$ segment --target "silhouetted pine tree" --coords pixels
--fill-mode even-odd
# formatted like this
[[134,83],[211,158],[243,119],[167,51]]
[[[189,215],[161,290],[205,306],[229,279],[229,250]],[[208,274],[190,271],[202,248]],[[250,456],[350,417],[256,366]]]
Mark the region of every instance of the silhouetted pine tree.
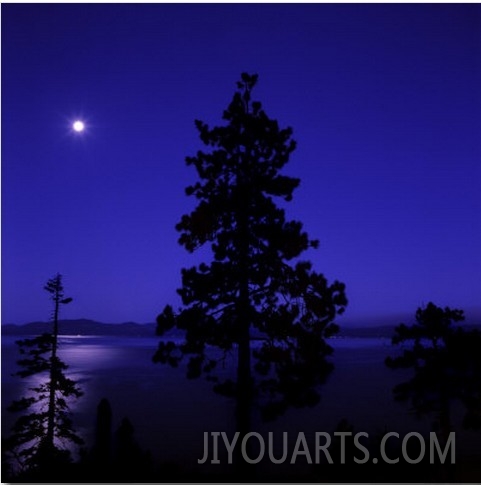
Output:
[[[275,199],[289,201],[300,180],[280,173],[295,148],[291,128],[281,129],[276,121],[268,117],[259,102],[251,100],[251,92],[257,82],[258,76],[243,73],[232,101],[223,115],[226,125],[212,128],[200,121],[195,122],[202,141],[209,149],[185,160],[195,167],[200,180],[186,189],[186,194],[198,199],[198,205],[192,213],[183,216],[176,228],[181,234],[178,242],[190,252],[210,243],[214,260],[182,271],[182,288],[178,290],[184,306],[176,311],[168,304],[157,318],[157,332],[161,337],[173,328],[185,331],[185,341],[181,344],[161,341],[153,361],[176,366],[184,356],[188,357],[188,378],[196,378],[203,374],[213,381],[215,392],[237,398],[237,430],[244,434],[250,430],[250,412],[254,397],[263,394],[262,406],[264,418],[273,418],[291,406],[299,407],[316,404],[320,398],[316,386],[325,380],[333,367],[326,359],[333,351],[324,339],[339,331],[334,321],[336,315],[342,313],[347,303],[343,283],[329,284],[323,275],[314,271],[310,262],[296,259],[308,248],[317,248],[318,242],[310,239],[299,221],[287,221],[284,209],[276,205]],[[237,361],[237,375],[235,379],[222,380],[216,372],[232,354]],[[253,337],[261,342],[254,348],[251,344]]]
[[97,415],[95,431],[95,440],[90,458],[90,465],[95,470],[96,476],[100,481],[105,481],[104,479],[108,477],[111,472],[112,466],[112,411],[110,403],[107,398],[102,398],[97,407]]
[[115,434],[115,441],[113,463],[113,478],[117,481],[127,482],[142,481],[151,481],[152,473],[152,461],[150,452],[142,450],[138,444],[134,436],[134,429],[129,419],[125,417],[122,420],[120,425]]
[[478,428],[481,423],[481,333],[476,330],[467,330],[453,324],[464,320],[463,310],[438,307],[431,302],[424,308],[418,308],[416,315],[416,323],[411,326],[402,324],[395,328],[396,335],[392,338],[393,345],[406,344],[400,356],[386,358],[386,366],[395,369],[399,368],[414,369],[414,376],[409,380],[397,385],[394,389],[395,399],[400,400],[409,400],[414,411],[420,415],[432,413],[435,417],[435,426],[442,439],[446,439],[452,429],[451,402],[456,399],[464,403],[467,412],[464,421],[465,427]]
[[38,375],[37,385],[29,388],[30,394],[12,403],[8,410],[22,413],[14,425],[12,434],[7,443],[8,450],[23,470],[29,473],[55,473],[55,467],[70,462],[70,452],[62,445],[67,441],[80,445],[82,441],[73,430],[68,403],[68,399],[80,397],[82,393],[76,383],[67,377],[65,372],[68,367],[58,356],[58,319],[60,306],[71,302],[73,298],[65,298],[61,274],[49,280],[44,288],[50,293],[54,305],[51,330],[35,338],[16,341],[23,358],[17,362],[21,369],[15,375],[24,378]]

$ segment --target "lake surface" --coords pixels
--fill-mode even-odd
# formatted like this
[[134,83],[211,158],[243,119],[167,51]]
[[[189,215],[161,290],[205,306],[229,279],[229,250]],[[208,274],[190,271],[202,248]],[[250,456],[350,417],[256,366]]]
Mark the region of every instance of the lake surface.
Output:
[[[224,431],[232,436],[234,429],[234,401],[214,394],[209,383],[202,379],[186,380],[184,368],[173,369],[167,366],[152,363],[152,357],[157,347],[158,338],[95,337],[61,337],[61,357],[69,366],[68,375],[79,382],[85,394],[72,407],[75,427],[89,444],[92,440],[97,406],[101,398],[109,398],[113,413],[113,428],[117,428],[123,417],[128,417],[134,426],[136,438],[141,447],[149,450],[157,461],[174,461],[194,467],[203,454],[203,432]],[[395,354],[395,350],[387,338],[337,338],[330,341],[335,350],[332,360],[336,366],[328,381],[322,388],[322,400],[316,407],[302,410],[291,410],[273,423],[264,424],[258,419],[253,419],[253,430],[265,433],[269,430],[294,433],[320,431],[333,432],[340,421],[346,418],[354,427],[354,432],[365,431],[371,435],[385,431],[397,431],[402,435],[411,431],[430,432],[430,419],[420,420],[408,413],[408,406],[394,401],[392,397],[392,386],[406,379],[411,372],[390,370],[383,364],[386,356]],[[16,416],[4,410],[11,401],[20,397],[29,384],[28,380],[10,376],[15,370],[18,357],[15,341],[20,337],[7,336],[2,338],[2,434],[6,434]],[[461,441],[457,440],[457,450],[473,446],[473,438],[479,446],[479,434],[470,433]],[[225,369],[226,374],[233,369]]]

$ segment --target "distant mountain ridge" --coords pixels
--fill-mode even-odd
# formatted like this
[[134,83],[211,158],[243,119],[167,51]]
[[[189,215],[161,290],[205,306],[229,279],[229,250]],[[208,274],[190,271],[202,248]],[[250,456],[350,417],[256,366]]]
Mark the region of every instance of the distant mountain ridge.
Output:
[[[108,324],[86,319],[80,319],[76,320],[59,320],[59,335],[95,335],[118,336],[135,336],[144,337],[155,336],[156,323],[139,324],[132,322],[128,322],[117,324]],[[17,325],[9,324],[0,326],[2,335],[38,335],[47,331],[51,328],[52,322],[33,322],[22,325]]]
[[[80,319],[76,320],[59,320],[59,333],[62,335],[74,336],[78,335],[85,336],[89,335],[96,336],[109,336],[152,337],[156,337],[156,323],[151,323],[141,324],[132,322],[128,322],[117,324],[111,324],[98,322],[86,319]],[[338,335],[340,337],[392,337],[394,330],[394,324],[389,325],[367,326],[342,326]],[[32,322],[22,325],[5,324],[1,326],[1,334],[6,336],[11,335],[26,336],[39,335],[47,331],[51,328],[51,322]],[[464,325],[468,328],[472,329],[477,328],[481,331],[481,325]]]

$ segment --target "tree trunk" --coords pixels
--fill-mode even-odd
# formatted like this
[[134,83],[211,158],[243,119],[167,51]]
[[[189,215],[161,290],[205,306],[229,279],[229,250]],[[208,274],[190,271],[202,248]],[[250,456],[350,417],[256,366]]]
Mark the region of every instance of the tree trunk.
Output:
[[238,357],[237,380],[237,411],[236,415],[237,425],[237,431],[243,436],[249,432],[250,428],[251,388],[251,373],[250,338],[248,314],[248,293],[246,298],[247,289],[243,288],[239,299],[240,310],[239,315],[239,336]]
[[[250,431],[252,390],[250,335],[250,317],[249,278],[249,189],[247,183],[241,180],[240,189],[240,205],[238,215],[239,251],[239,280],[238,321],[238,357],[237,378],[236,429],[240,434],[237,447],[238,453],[238,473],[242,479],[248,479],[249,465],[243,458],[240,445],[244,436]],[[249,448],[245,451],[249,454]]]
[[54,440],[55,414],[55,401],[57,386],[57,376],[58,372],[57,365],[57,354],[58,332],[58,324],[59,302],[60,296],[57,291],[55,295],[55,304],[53,320],[53,337],[50,367],[50,385],[48,411],[48,418],[46,440],[46,450],[48,454],[54,450]]
[[[448,441],[451,430],[451,417],[449,397],[443,392],[441,399],[441,409],[439,415],[439,427],[440,445],[444,450]],[[452,482],[454,481],[454,464],[450,463],[449,458],[443,466],[442,464],[442,468],[444,472],[443,481]]]

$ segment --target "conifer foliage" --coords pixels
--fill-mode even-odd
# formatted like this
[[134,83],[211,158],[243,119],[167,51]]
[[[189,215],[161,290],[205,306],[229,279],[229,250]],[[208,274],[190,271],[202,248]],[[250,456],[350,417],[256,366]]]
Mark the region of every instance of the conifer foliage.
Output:
[[81,397],[82,393],[76,382],[67,377],[65,373],[68,367],[58,356],[58,330],[60,306],[70,303],[72,298],[65,298],[61,275],[58,274],[47,282],[44,288],[50,295],[54,305],[52,317],[52,326],[50,330],[35,338],[16,341],[22,358],[18,362],[20,369],[15,375],[24,378],[34,378],[28,394],[10,405],[9,410],[21,414],[14,425],[12,434],[7,445],[9,451],[15,458],[22,471],[42,473],[50,468],[68,462],[70,453],[65,445],[69,442],[81,444],[82,440],[73,430],[69,409],[69,399]]
[[[333,350],[324,339],[339,331],[333,319],[343,312],[347,303],[343,283],[336,282],[329,284],[323,275],[313,270],[312,263],[297,259],[305,250],[318,247],[318,242],[310,238],[299,221],[287,220],[285,212],[275,201],[290,201],[300,180],[280,173],[296,147],[291,128],[280,128],[278,122],[268,117],[260,102],[252,101],[251,94],[259,76],[243,73],[230,104],[223,114],[224,125],[212,128],[200,120],[195,122],[201,140],[208,149],[186,159],[187,165],[195,167],[200,181],[186,188],[186,194],[197,198],[198,204],[191,214],[183,215],[176,228],[180,233],[179,243],[190,252],[209,244],[213,255],[212,262],[182,270],[182,287],[178,291],[184,305],[176,311],[168,304],[157,318],[157,334],[163,336],[153,361],[177,366],[183,358],[187,358],[187,377],[194,378],[204,375],[212,381],[216,392],[237,398],[237,430],[248,432],[252,403],[259,402],[265,418],[273,418],[282,413],[290,406],[300,407],[317,403],[319,396],[316,386],[325,380],[333,367],[326,359]],[[222,378],[219,371],[230,357],[236,360],[237,375]],[[168,332],[174,329],[185,331],[185,340],[180,345],[166,339]]]
[[427,306],[418,308],[415,315],[416,323],[409,326],[402,324],[396,327],[392,343],[400,346],[402,351],[393,357],[387,357],[385,362],[388,367],[394,369],[412,369],[412,375],[410,379],[395,386],[393,390],[396,400],[410,402],[413,411],[420,415],[431,414],[435,416],[434,426],[446,440],[452,428],[453,401],[461,401],[465,408],[464,427],[478,429],[481,425],[481,331],[458,325],[465,319],[463,310],[439,307],[430,301]]

